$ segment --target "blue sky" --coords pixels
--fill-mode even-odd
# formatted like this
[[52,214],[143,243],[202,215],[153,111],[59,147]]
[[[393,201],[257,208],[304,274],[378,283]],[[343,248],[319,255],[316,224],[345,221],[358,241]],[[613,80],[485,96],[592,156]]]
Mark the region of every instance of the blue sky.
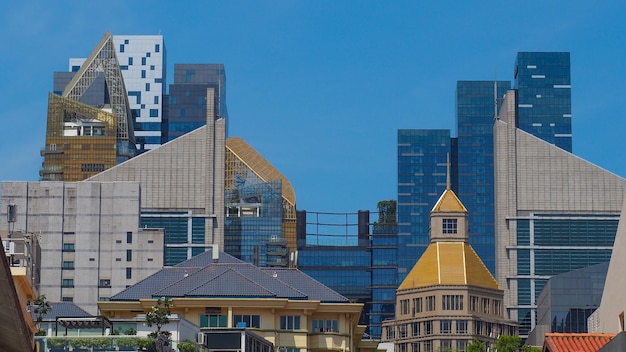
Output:
[[174,63],[223,63],[226,69],[230,135],[242,137],[290,180],[296,191],[298,209],[313,211],[339,211],[374,210],[379,200],[396,198],[396,130],[404,128],[455,128],[454,95],[456,80],[512,80],[513,64],[517,51],[571,51],[574,154],[621,176],[626,176],[626,156],[623,139],[626,134],[626,21],[626,1],[432,1],[228,1],[14,1],[3,5],[0,21],[2,43],[0,93],[0,180],[37,180],[42,159],[38,151],[44,146],[48,91],[52,90],[53,71],[67,70],[69,57],[87,57],[106,31],[116,34],[163,34],[167,50],[168,80],[171,84]]

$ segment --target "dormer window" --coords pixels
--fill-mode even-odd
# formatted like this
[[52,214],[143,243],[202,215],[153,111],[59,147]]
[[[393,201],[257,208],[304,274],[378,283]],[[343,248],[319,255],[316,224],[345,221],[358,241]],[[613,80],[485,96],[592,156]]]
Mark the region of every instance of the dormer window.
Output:
[[457,234],[457,219],[455,218],[445,218],[444,217],[442,225],[443,234]]

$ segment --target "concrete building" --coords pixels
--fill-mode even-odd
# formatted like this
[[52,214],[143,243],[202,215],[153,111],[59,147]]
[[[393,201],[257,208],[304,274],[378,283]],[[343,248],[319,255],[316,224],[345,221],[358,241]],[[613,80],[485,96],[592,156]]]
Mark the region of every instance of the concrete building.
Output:
[[[39,292],[46,295],[49,301],[74,302],[93,314],[97,310],[96,301],[108,299],[111,295],[140,280],[162,267],[163,230],[139,228],[139,184],[135,182],[104,183],[92,182],[67,183],[61,182],[3,182],[2,187],[2,210],[7,209],[9,204],[17,209],[14,225],[15,230],[38,237],[41,249]],[[2,216],[0,223],[6,226],[6,216]]]
[[626,180],[516,127],[518,108],[517,90],[510,90],[506,95],[494,127],[495,205],[496,253],[496,269],[498,282],[505,290],[505,307],[507,316],[520,322],[520,336],[526,336],[537,324],[537,297],[550,276],[609,261],[625,193]]
[[454,350],[465,351],[469,343],[475,338],[493,345],[500,334],[517,335],[517,323],[505,318],[503,303],[504,292],[468,242],[468,211],[449,187],[440,197],[431,212],[430,219],[430,232],[431,242],[423,254],[398,288],[396,296],[396,316],[394,320],[383,321],[383,342],[394,342],[396,351],[408,352]]
[[[600,305],[598,309],[592,314],[588,321],[588,327],[590,332],[606,333],[612,333],[617,334],[626,331],[625,317],[626,307],[626,302],[624,299],[624,292],[626,289],[626,278],[623,273],[624,268],[626,265],[626,214],[626,202],[624,202],[618,228],[613,250],[610,261]],[[625,336],[621,336],[622,344]]]

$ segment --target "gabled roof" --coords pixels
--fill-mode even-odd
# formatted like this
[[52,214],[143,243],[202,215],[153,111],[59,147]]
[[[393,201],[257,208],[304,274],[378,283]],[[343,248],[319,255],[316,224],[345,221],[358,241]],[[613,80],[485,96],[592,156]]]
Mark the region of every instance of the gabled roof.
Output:
[[[46,314],[42,316],[42,321],[55,321],[59,317],[92,317],[92,315],[75,304],[70,302],[50,302],[51,310]],[[34,321],[37,318],[34,312],[30,311],[31,315]]]
[[454,192],[450,189],[446,189],[437,202],[431,211],[432,212],[467,212],[467,210],[458,198]]
[[597,352],[617,334],[605,334],[583,333],[547,333],[544,342],[542,352],[576,352],[580,351],[585,352]]
[[347,298],[318,282],[297,269],[289,269],[259,268],[244,262],[224,253],[220,253],[218,261],[213,261],[211,252],[205,252],[197,256],[179,264],[175,267],[165,268],[132,286],[111,297],[111,301],[136,301],[142,299],[159,297],[200,298],[281,298],[299,300],[318,300],[322,302],[350,302]]
[[398,290],[417,288],[435,285],[468,285],[500,290],[500,286],[473,249],[467,242],[434,242],[429,245],[426,250],[399,287]]

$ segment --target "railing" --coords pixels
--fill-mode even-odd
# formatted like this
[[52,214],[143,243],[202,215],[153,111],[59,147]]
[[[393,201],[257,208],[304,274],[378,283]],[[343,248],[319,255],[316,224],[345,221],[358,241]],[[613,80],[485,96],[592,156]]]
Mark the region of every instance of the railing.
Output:
[[130,352],[146,350],[155,345],[155,340],[146,337],[142,337],[125,335],[116,335],[112,336],[73,337],[35,337],[35,344],[39,345],[40,352],[64,352],[69,351],[80,352]]

